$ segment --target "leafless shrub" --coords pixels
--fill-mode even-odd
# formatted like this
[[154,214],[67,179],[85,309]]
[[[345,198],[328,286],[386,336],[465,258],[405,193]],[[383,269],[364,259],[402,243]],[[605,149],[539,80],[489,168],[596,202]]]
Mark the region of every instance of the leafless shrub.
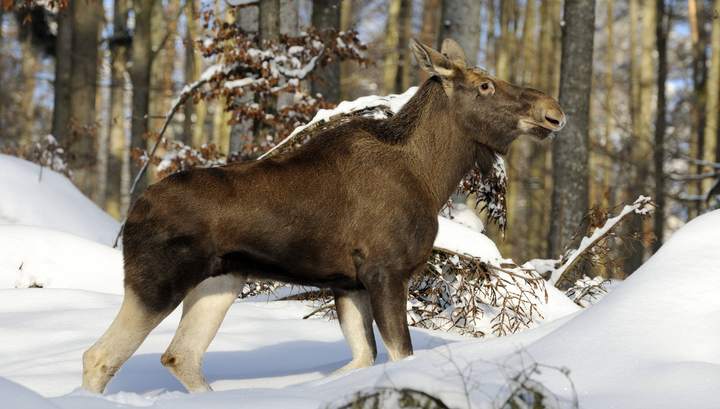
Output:
[[92,157],[88,156],[84,157],[71,150],[72,146],[79,142],[82,138],[94,138],[98,128],[97,124],[80,126],[77,122],[77,119],[73,118],[71,125],[71,137],[64,141],[60,142],[52,135],[47,135],[38,142],[20,146],[5,146],[0,149],[0,153],[11,155],[37,164],[41,166],[39,177],[42,180],[42,169],[46,167],[52,170],[62,174],[72,180],[73,174],[73,169],[77,169],[92,166]]
[[537,317],[542,318],[537,308],[537,303],[542,302],[539,294],[543,294],[547,300],[543,279],[533,270],[512,265],[503,267],[490,265],[477,258],[467,256],[441,249],[435,249],[428,263],[428,268],[424,274],[412,280],[410,286],[410,303],[409,314],[411,325],[424,328],[450,330],[476,337],[483,337],[487,335],[503,336],[527,327]]
[[422,391],[412,389],[380,388],[371,391],[359,392],[354,396],[350,398],[350,402],[335,408],[338,409],[366,409],[394,408],[449,409],[449,407],[441,400],[433,396]]
[[[650,197],[641,196],[631,204],[622,204],[608,210],[595,206],[588,212],[566,249],[563,256],[553,271],[549,282],[557,288],[567,282],[575,282],[584,273],[576,267],[580,265],[579,261],[584,260],[591,270],[607,269],[611,271],[621,271],[620,264],[622,259],[612,254],[612,248],[607,244],[608,240],[616,239],[624,243],[635,241],[643,243],[656,239],[651,232],[638,231],[620,232],[618,228],[627,219],[633,217],[647,218],[654,207]],[[583,225],[589,225],[586,235],[580,239]],[[574,243],[578,243],[576,248],[569,248]]]
[[609,292],[605,287],[611,281],[599,276],[592,278],[583,275],[583,277],[575,281],[572,287],[567,290],[566,294],[573,302],[582,307],[586,307],[596,302]]

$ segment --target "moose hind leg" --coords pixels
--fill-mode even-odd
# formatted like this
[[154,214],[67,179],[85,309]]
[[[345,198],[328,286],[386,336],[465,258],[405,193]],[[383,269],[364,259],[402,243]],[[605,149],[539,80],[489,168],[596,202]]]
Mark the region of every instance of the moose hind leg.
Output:
[[367,291],[363,290],[357,291],[349,291],[333,289],[333,293],[339,321],[343,334],[351,349],[353,358],[351,362],[333,373],[333,375],[347,370],[371,366],[374,363],[377,353],[376,345],[372,326],[373,318],[370,302]]
[[209,345],[215,336],[229,308],[242,290],[246,280],[246,276],[228,275],[223,275],[206,279],[190,292],[183,301],[183,313],[178,329],[170,345],[161,358],[162,363],[191,393],[212,391],[202,372],[202,360]]
[[368,278],[364,283],[369,295],[373,318],[377,324],[380,334],[388,352],[389,357],[391,361],[397,361],[413,354],[413,350],[407,320],[408,280],[389,274],[382,278],[377,276]]
[[151,312],[145,308],[131,289],[126,286],[124,299],[120,311],[111,325],[101,338],[89,349],[83,355],[83,388],[91,392],[102,393],[110,380],[120,368],[132,355],[139,347],[153,329],[173,310],[175,306],[167,311],[163,312]]

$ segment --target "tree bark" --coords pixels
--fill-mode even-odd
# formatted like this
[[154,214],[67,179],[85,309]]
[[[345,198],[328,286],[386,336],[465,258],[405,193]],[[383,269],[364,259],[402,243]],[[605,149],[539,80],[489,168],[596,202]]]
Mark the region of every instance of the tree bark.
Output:
[[411,55],[409,44],[412,33],[412,0],[402,0],[398,24],[399,28],[398,57],[399,57],[395,86],[395,93],[402,93],[410,87]]
[[[720,144],[718,141],[718,127],[720,119],[720,69],[716,68],[720,66],[720,18],[716,18],[712,20],[712,25],[710,43],[711,53],[710,68],[707,81],[706,117],[703,152],[703,160],[707,162],[720,162],[720,157],[718,151]],[[712,183],[712,179],[707,178],[703,180],[701,194],[705,195],[709,192]],[[715,0],[713,9],[720,12],[720,0]],[[711,171],[711,167],[705,167],[703,173]]]
[[497,56],[495,68],[495,75],[504,80],[510,80],[510,53],[512,46],[512,39],[509,25],[513,11],[514,13],[514,2],[506,1],[501,2],[500,15],[500,36],[499,41],[500,43],[497,52]]
[[564,10],[564,22],[562,44],[561,76],[559,102],[565,111],[568,125],[555,136],[553,143],[553,181],[552,208],[548,252],[548,257],[553,258],[562,253],[588,209],[589,181],[588,160],[590,95],[591,91],[595,0],[566,0]]
[[73,48],[72,39],[72,15],[71,11],[75,0],[68,0],[68,11],[58,11],[58,33],[56,41],[56,65],[54,87],[54,95],[53,118],[52,133],[58,141],[63,141],[67,140],[70,133],[68,127],[71,116],[70,91],[70,79],[72,71],[72,52]]
[[280,26],[280,0],[260,0],[259,5],[259,28],[258,35],[260,40],[270,41],[275,42],[279,42]]
[[[258,38],[263,41],[278,43],[280,36],[280,22],[279,18],[280,6],[279,0],[261,0],[259,4],[259,25]],[[257,142],[265,140],[269,134],[273,138],[276,132],[274,128],[261,121],[256,120],[253,124],[253,136]],[[264,114],[275,115],[277,111],[277,98],[270,96],[263,103],[263,108]],[[221,114],[216,111],[216,117]],[[255,102],[261,102],[258,98]],[[265,48],[262,43],[261,48]]]
[[[151,68],[154,55],[151,38],[151,22],[155,0],[135,0],[133,4],[135,15],[135,29],[132,44],[132,65],[129,69],[129,73],[133,86],[132,109],[131,142],[131,148],[147,148],[147,143],[143,137],[149,130],[149,120]],[[150,175],[147,173],[141,177],[132,193],[131,202],[134,203],[142,192],[148,187]],[[133,161],[131,169],[133,184],[141,168]]]
[[[350,100],[351,96],[358,88],[358,76],[355,69],[350,61],[344,61],[340,63],[340,100],[343,101]],[[341,8],[340,29],[343,31],[347,31],[353,28],[354,11],[354,0],[345,0],[341,2]]]
[[[126,0],[116,0],[114,4],[113,35],[109,42],[110,56],[110,98],[108,106],[109,125],[106,130],[108,134],[108,161],[105,187],[106,191],[102,192],[102,185],[98,189],[98,198],[105,203],[105,210],[114,217],[122,220],[121,191],[129,192],[129,168],[126,136],[125,94],[127,54],[130,35],[127,27],[128,7]],[[103,179],[101,174],[97,179]]]
[[654,167],[655,175],[654,200],[658,207],[654,219],[654,232],[656,239],[652,245],[653,253],[658,251],[663,243],[665,199],[665,175],[663,169],[665,146],[666,120],[666,102],[665,83],[667,79],[668,64],[667,59],[667,37],[670,27],[670,18],[665,14],[664,0],[659,0],[656,5],[656,40],[658,55],[658,64],[656,118],[654,141]]
[[[80,126],[93,126],[96,122],[96,101],[98,70],[98,42],[102,5],[98,2],[90,1],[86,3],[75,1],[70,10],[73,16],[72,21],[72,65],[70,81],[70,95],[71,117],[76,118]],[[89,132],[83,132],[81,139],[73,144],[71,150],[80,155],[81,160],[93,160],[95,155],[95,136]],[[74,182],[86,196],[90,197],[93,189],[93,169],[88,164],[74,170]]]
[[[333,29],[338,29],[340,26],[340,0],[313,0],[313,8],[311,20],[313,26],[321,32],[325,33]],[[314,95],[320,93],[328,101],[334,103],[338,103],[340,99],[340,65],[336,63],[316,70],[316,74],[323,79],[325,83],[321,81],[313,81],[311,85],[311,93]]]
[[[688,13],[690,25],[692,46],[692,65],[693,97],[691,103],[691,123],[690,156],[695,159],[702,159],[702,146],[704,142],[705,124],[705,105],[706,100],[705,89],[707,77],[707,34],[704,24],[698,24],[699,11],[697,5],[697,0],[688,0]],[[700,195],[701,181],[688,181],[688,192],[690,196]],[[689,220],[695,217],[700,213],[700,202],[692,202],[689,207]],[[695,173],[702,173],[702,166],[693,166]]]
[[[20,116],[23,132],[17,136],[18,140],[24,144],[30,143],[33,139],[33,135],[35,126],[35,104],[34,100],[35,82],[35,76],[38,61],[32,44],[33,38],[32,30],[28,30],[28,35],[23,38],[19,39],[19,44],[22,55],[21,65],[22,91],[20,101]],[[17,22],[22,25],[22,20]]]
[[[634,137],[631,143],[630,158],[634,171],[630,178],[630,185],[628,191],[628,200],[634,201],[641,195],[649,195],[648,187],[650,172],[648,158],[652,158],[652,122],[653,106],[652,102],[654,81],[653,53],[655,49],[655,33],[656,0],[645,0],[642,7],[642,27],[640,63],[638,68],[639,76],[638,96],[636,109],[638,114],[633,122],[638,125],[635,128]],[[624,267],[626,274],[632,274],[643,262],[645,254],[645,246],[641,243],[631,243],[627,244],[630,253],[625,260]],[[644,234],[646,227],[644,220],[637,218],[628,223],[631,229]]]
[[558,71],[557,44],[561,36],[559,20],[560,19],[559,4],[559,0],[552,0],[550,1],[542,1],[540,11],[541,28],[540,33],[540,50],[537,61],[540,70],[539,77],[536,87],[540,90],[552,96],[557,97],[558,87],[557,88],[558,75]]
[[[441,16],[440,7],[440,0],[424,0],[423,5],[422,25],[421,31],[419,34],[419,39],[421,43],[433,46],[438,43],[438,29]],[[423,70],[419,70],[418,84],[422,83],[430,77],[430,74]]]
[[[479,48],[480,38],[480,24],[481,2],[477,0],[442,0],[442,15],[441,19],[439,40],[440,44],[447,38],[451,38],[458,42],[465,52],[468,66],[473,67],[477,66],[477,56]],[[505,1],[504,4],[509,2]]]
[[521,80],[520,82],[524,87],[534,83],[534,73],[535,75],[537,65],[535,59],[537,45],[536,38],[534,34],[535,30],[535,2],[531,0],[526,2],[525,19],[523,29],[522,61],[523,61]]
[[[193,103],[195,116],[195,120],[192,138],[190,142],[192,145],[198,147],[208,142],[208,137],[205,128],[207,113],[207,101],[200,99],[197,103]],[[197,39],[201,36],[201,31],[195,18],[197,10],[196,0],[187,0],[185,11],[186,17],[188,24],[188,36],[193,40]],[[186,80],[189,83],[196,81],[204,70],[204,63],[199,53],[193,53],[193,62],[192,77],[187,77]],[[240,11],[237,18],[239,19],[251,10],[257,15],[257,7],[249,7]],[[257,21],[254,25],[250,31],[257,31]]]
[[390,94],[396,92],[395,86],[398,69],[398,63],[399,57],[398,48],[400,32],[399,27],[400,13],[402,0],[391,0],[388,9],[388,13],[385,38],[385,57],[383,69],[383,90],[385,94]]

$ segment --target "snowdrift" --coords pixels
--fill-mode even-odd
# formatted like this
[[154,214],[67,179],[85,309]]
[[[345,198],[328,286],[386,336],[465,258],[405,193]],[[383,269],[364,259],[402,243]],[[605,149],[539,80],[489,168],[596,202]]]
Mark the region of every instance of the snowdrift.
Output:
[[[720,311],[720,210],[698,218],[677,232],[644,266],[595,305],[579,311],[558,293],[552,293],[547,308],[550,316],[539,327],[501,338],[475,339],[449,333],[410,328],[416,355],[399,362],[387,363],[387,354],[380,341],[378,361],[373,367],[327,376],[350,360],[350,352],[337,323],[318,317],[302,320],[314,307],[300,302],[276,301],[266,296],[236,301],[204,359],[204,373],[216,392],[190,396],[158,360],[171,340],[181,312],[172,313],[149,337],[108,386],[105,396],[81,391],[82,354],[107,328],[121,306],[122,264],[120,252],[95,242],[114,237],[113,224],[84,201],[64,177],[51,183],[51,171],[43,170],[43,182],[37,183],[38,168],[0,154],[0,218],[4,224],[32,224],[43,227],[0,226],[0,391],[2,408],[121,408],[144,407],[181,409],[194,408],[336,408],[360,392],[388,388],[410,388],[432,394],[454,408],[500,408],[522,378],[543,390],[554,407],[572,407],[575,398],[581,408],[717,408],[720,396],[720,328],[717,324]],[[467,244],[486,247],[486,257],[500,257],[491,241],[472,236],[472,230],[452,225],[443,229],[442,243],[464,253]],[[24,180],[24,184],[6,180],[7,168]],[[45,288],[16,288],[33,282]]]
[[119,231],[120,224],[85,196],[63,175],[30,162],[0,153],[0,225],[17,225],[40,226],[68,233],[107,245],[112,245]]

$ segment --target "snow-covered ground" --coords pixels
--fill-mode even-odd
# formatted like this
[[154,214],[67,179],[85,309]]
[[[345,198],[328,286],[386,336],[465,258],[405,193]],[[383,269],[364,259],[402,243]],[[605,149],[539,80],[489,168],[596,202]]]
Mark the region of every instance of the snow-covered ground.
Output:
[[[159,362],[179,322],[179,310],[160,325],[110,383],[104,396],[80,390],[82,371],[81,355],[105,331],[119,309],[122,298],[122,262],[120,252],[108,247],[119,228],[62,177],[46,169],[38,182],[39,167],[0,154],[0,408],[112,408],[145,407],[182,409],[193,408],[320,408],[341,406],[357,393],[384,387],[420,390],[440,398],[451,408],[498,408],[523,374],[557,397],[559,407],[570,407],[576,393],[580,408],[720,408],[720,210],[700,217],[678,231],[644,266],[595,305],[581,311],[552,292],[542,325],[508,337],[476,339],[449,333],[411,328],[415,356],[391,364],[380,341],[378,361],[373,367],[327,376],[351,358],[337,322],[318,317],[302,320],[313,309],[312,305],[263,297],[237,300],[204,359],[203,370],[215,392],[191,396]],[[443,220],[445,245],[471,245],[470,239],[454,237],[468,231]],[[488,257],[500,256],[491,244],[475,237],[476,246],[485,246]],[[26,288],[34,283],[44,288]]]

